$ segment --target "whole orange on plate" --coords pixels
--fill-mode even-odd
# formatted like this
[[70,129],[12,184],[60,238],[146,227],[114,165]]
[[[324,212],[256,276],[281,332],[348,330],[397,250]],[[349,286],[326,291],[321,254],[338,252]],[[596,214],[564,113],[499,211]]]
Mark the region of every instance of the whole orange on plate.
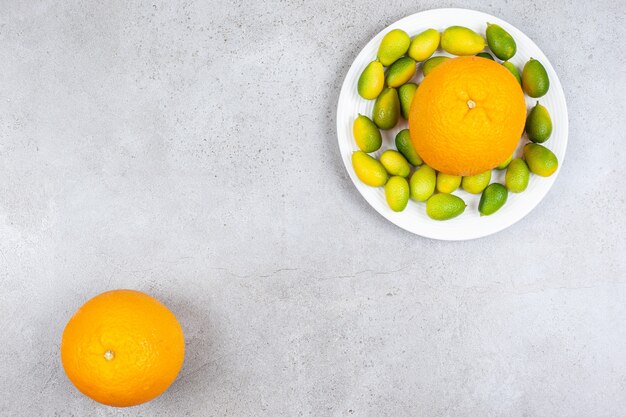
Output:
[[454,175],[469,176],[490,170],[508,158],[515,150],[523,132],[526,115],[526,107],[523,91],[515,78],[505,67],[491,60],[473,56],[454,58],[442,63],[426,76],[415,93],[409,116],[409,127],[411,139],[417,152],[427,165],[443,173]]
[[155,398],[167,389],[175,379],[182,365],[184,357],[184,337],[181,327],[173,313],[157,300],[142,292],[130,290],[115,290],[103,293],[89,300],[75,313],[66,326],[62,336],[61,349],[62,364],[71,382],[85,395],[103,404],[121,407],[137,405]]

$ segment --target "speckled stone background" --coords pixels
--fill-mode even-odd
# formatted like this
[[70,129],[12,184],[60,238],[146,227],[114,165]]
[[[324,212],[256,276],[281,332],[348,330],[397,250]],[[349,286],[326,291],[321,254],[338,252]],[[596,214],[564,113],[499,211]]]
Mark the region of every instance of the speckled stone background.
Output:
[[[625,117],[626,113],[625,5],[623,1],[529,2],[503,1],[229,1],[1,1],[0,11],[0,416],[39,416],[425,416],[623,416],[626,409]],[[473,8],[499,16],[526,32],[545,52],[557,70],[568,101],[571,136],[562,171],[551,193],[528,217],[500,234],[474,241],[448,244],[407,234],[375,213],[352,186],[339,157],[335,133],[335,108],[342,79],[356,54],[372,36],[402,16],[446,5]],[[151,403],[128,409],[105,408],[78,393],[65,377],[59,361],[59,340],[66,321],[84,301],[105,290],[123,287],[145,291],[164,301],[178,316],[186,332],[187,356],[179,378],[165,394]]]

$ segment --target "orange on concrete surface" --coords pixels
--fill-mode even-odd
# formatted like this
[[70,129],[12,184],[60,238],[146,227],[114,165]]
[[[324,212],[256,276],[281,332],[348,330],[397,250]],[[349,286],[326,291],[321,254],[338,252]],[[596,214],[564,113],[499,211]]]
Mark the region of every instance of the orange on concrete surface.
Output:
[[100,294],[86,302],[74,315],[67,324],[63,333],[61,345],[61,358],[63,366],[71,382],[85,395],[103,404],[120,407],[137,405],[153,399],[165,391],[175,379],[182,365],[184,357],[184,336],[180,325],[171,311],[157,300],[139,291],[127,290],[115,290]]
[[417,152],[426,164],[436,170],[447,174],[467,176],[481,173],[493,168],[508,158],[515,150],[523,132],[526,116],[526,106],[523,92],[516,78],[503,65],[481,57],[458,57],[442,63],[426,76],[416,91],[409,114],[409,127],[411,139]]

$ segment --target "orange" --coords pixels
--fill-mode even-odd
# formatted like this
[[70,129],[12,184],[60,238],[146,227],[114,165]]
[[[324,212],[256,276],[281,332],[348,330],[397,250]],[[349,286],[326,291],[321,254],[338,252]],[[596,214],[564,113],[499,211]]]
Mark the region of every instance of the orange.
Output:
[[508,158],[515,150],[523,132],[526,115],[526,106],[523,92],[514,76],[504,67],[496,62],[479,57],[458,57],[444,62],[435,68],[418,87],[409,113],[409,126],[411,139],[417,152],[426,164],[438,171],[452,175],[469,176],[490,170]]
[[120,407],[137,405],[153,399],[166,390],[175,379],[182,365],[184,357],[184,337],[181,327],[172,312],[157,300],[141,292],[130,290],[115,290],[100,294],[86,302],[74,315],[67,324],[63,333],[61,345],[61,361],[70,380],[83,394],[103,404]]

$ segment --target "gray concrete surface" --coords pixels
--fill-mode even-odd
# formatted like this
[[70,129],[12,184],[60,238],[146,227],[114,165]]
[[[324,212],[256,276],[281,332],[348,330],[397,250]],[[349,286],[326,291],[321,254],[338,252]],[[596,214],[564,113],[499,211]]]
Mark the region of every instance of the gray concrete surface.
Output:
[[[456,2],[217,1],[0,1],[0,416],[520,416],[623,416],[626,409],[626,267],[625,73],[623,1],[573,2],[460,1]],[[338,155],[334,118],[339,89],[350,63],[368,39],[393,21],[420,10],[448,6],[475,8],[499,16],[525,31],[547,54],[560,76],[568,100],[571,137],[562,171],[551,193],[529,217],[499,234],[475,241],[448,243],[419,238],[389,224],[366,204],[352,185]],[[187,356],[178,380],[167,393],[149,404],[127,409],[105,408],[80,395],[66,379],[59,362],[59,337],[68,318],[87,299],[112,287],[142,289],[164,301],[178,316],[186,332]]]

